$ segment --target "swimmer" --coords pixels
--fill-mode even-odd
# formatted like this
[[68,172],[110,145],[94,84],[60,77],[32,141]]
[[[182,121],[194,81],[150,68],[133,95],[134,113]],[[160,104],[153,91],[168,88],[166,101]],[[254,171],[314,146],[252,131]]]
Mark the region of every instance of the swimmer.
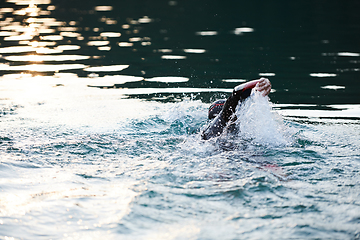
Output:
[[[234,123],[237,119],[235,113],[237,105],[242,103],[244,100],[250,96],[252,89],[254,89],[262,93],[264,97],[270,93],[271,89],[271,84],[269,80],[265,78],[260,78],[262,79],[255,80],[236,86],[233,91],[231,95],[228,99],[217,100],[210,106],[208,116],[209,120],[213,120],[209,124],[201,134],[202,139],[205,140],[220,136],[223,132],[226,127],[231,129],[234,127]],[[286,180],[287,174],[284,173],[281,167],[273,163],[270,163],[266,161],[261,161],[259,168],[269,171],[276,176],[281,180]]]
[[239,103],[241,104],[246,98],[250,96],[252,89],[256,89],[257,91],[262,92],[262,96],[267,96],[271,90],[271,85],[270,81],[266,78],[260,78],[262,79],[255,80],[236,86],[233,91],[231,96],[226,100],[225,99],[216,101],[210,106],[208,116],[209,120],[212,120],[202,133],[201,136],[203,140],[207,140],[221,135],[224,130],[229,122],[232,123],[237,120],[235,113],[236,108]]

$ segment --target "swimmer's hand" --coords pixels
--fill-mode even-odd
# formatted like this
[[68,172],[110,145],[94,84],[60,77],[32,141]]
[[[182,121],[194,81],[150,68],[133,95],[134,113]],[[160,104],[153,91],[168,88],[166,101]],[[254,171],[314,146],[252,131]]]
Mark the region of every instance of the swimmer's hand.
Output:
[[271,90],[271,84],[269,80],[270,79],[264,78],[260,78],[262,79],[257,80],[258,82],[255,87],[256,90],[263,93],[261,94],[264,96],[270,95],[269,94]]

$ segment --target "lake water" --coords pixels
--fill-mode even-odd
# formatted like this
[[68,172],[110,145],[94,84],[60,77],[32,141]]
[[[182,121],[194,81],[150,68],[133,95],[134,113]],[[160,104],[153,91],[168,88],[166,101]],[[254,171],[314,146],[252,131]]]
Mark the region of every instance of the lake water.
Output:
[[[137,1],[1,0],[0,8],[0,239],[360,239],[360,99],[358,91],[360,87],[360,1],[312,1],[191,1],[179,0]],[[254,93],[236,113],[241,120],[240,134],[223,136],[209,141],[202,141],[199,132],[207,123],[207,108],[212,101],[226,97],[237,84],[261,77],[269,77],[274,88],[268,99]]]

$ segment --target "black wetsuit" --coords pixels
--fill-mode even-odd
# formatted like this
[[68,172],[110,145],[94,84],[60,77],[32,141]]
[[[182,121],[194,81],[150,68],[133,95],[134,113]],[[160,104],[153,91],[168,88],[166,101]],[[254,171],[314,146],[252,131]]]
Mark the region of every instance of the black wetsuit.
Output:
[[252,88],[248,88],[239,90],[238,91],[236,87],[231,95],[226,101],[222,100],[215,102],[209,109],[209,118],[215,117],[209,124],[202,132],[201,136],[203,140],[207,140],[214,137],[220,136],[229,122],[235,122],[237,118],[234,114],[236,110],[237,105],[243,101],[250,96]]

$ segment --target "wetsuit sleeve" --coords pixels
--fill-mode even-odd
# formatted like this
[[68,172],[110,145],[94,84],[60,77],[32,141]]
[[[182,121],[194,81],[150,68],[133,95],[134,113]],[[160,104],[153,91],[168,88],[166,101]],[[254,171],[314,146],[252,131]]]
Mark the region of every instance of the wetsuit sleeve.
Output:
[[201,135],[201,136],[203,140],[207,140],[214,137],[221,135],[221,134],[226,126],[227,122],[222,118],[220,114],[219,114],[204,130]]
[[256,85],[258,81],[255,80],[250,82],[242,84],[234,88],[234,89],[230,97],[226,101],[221,111],[215,118],[202,132],[201,136],[203,140],[207,140],[211,138],[219,136],[223,131],[227,125],[230,120],[236,120],[234,115],[237,105],[248,97],[250,96],[251,91]]

